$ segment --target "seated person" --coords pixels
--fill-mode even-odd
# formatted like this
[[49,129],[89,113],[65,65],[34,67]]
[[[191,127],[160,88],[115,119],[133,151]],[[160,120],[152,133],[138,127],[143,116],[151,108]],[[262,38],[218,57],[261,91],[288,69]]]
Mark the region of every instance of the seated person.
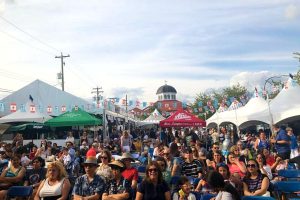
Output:
[[178,188],[180,188],[180,190],[178,192],[174,193],[172,199],[175,200],[196,200],[196,198],[194,194],[192,193],[191,192],[192,185],[190,183],[187,177],[183,176],[179,178],[178,184]]
[[267,192],[269,185],[269,180],[267,176],[261,173],[260,168],[259,170],[259,165],[257,161],[253,159],[250,159],[247,164],[247,171],[246,175],[243,179],[243,186],[244,196],[270,196],[270,192],[268,190]]
[[68,197],[69,192],[71,187],[71,185],[69,181],[66,177],[67,177],[67,173],[63,165],[60,161],[56,161],[49,163],[47,167],[46,179],[41,182],[35,195],[34,200],[41,200],[39,199],[48,200],[58,200],[56,199],[62,200],[66,200]]
[[95,156],[88,156],[84,163],[85,174],[77,178],[73,189],[74,200],[91,199],[101,199],[101,197],[104,191],[105,186],[105,182],[104,181],[96,172],[98,165],[97,160]]
[[33,188],[33,192],[32,196],[34,197],[41,182],[45,179],[46,173],[47,170],[44,168],[45,164],[45,161],[40,157],[34,157],[32,161],[32,169],[30,169],[26,170],[26,172],[24,180],[24,186],[32,186]]
[[102,196],[102,200],[124,200],[129,199],[130,195],[131,187],[131,185],[128,180],[127,180],[122,176],[121,172],[124,171],[125,167],[123,163],[122,162],[117,160],[110,163],[109,164],[110,168],[111,167],[114,178],[107,183],[105,190]]
[[8,189],[12,186],[22,185],[23,178],[25,174],[25,168],[21,166],[21,156],[16,154],[14,154],[11,159],[10,164],[10,165],[3,170],[0,177],[0,199],[4,199],[6,195]]

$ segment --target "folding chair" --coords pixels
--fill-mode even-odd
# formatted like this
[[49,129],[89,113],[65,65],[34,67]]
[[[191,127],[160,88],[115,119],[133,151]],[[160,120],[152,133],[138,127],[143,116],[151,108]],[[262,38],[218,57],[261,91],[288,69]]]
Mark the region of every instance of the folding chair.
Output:
[[277,196],[278,199],[282,198],[281,197],[281,195],[288,196],[290,197],[291,196],[294,194],[296,196],[295,192],[296,193],[300,192],[300,182],[298,181],[279,181],[281,182],[276,182],[275,185]]
[[206,193],[208,194],[203,194],[200,200],[209,200],[217,195]]
[[278,172],[278,176],[280,176],[286,178],[288,180],[294,179],[299,180],[300,178],[300,170],[279,170]]
[[33,189],[31,186],[13,186],[9,188],[7,194],[7,199],[9,199],[19,197],[23,197],[23,198],[27,197],[27,199],[30,199],[31,195],[32,195]]
[[268,197],[260,196],[245,196],[241,198],[243,199],[241,200],[276,200],[272,197]]
[[146,171],[146,166],[140,165],[140,167],[139,165],[137,169],[139,173],[145,173]]

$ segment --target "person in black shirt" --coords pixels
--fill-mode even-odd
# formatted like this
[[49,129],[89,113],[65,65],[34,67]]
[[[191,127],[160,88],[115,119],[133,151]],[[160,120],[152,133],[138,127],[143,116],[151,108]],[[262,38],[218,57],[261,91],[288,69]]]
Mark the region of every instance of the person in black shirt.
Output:
[[163,179],[162,173],[158,164],[156,161],[153,161],[147,166],[146,171],[146,176],[145,178],[139,186],[138,189],[136,196],[136,200],[171,200],[171,196],[170,189],[167,183]]

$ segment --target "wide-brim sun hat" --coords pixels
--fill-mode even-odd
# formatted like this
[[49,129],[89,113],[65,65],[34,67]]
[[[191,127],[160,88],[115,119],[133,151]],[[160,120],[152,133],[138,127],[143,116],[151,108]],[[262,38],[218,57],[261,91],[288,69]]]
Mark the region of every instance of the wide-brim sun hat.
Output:
[[84,165],[87,164],[92,164],[98,166],[99,164],[98,165],[96,157],[87,157],[84,163]]
[[121,172],[122,171],[125,169],[125,166],[121,161],[117,160],[115,161],[114,161],[108,164],[111,168],[119,168]]
[[128,152],[126,152],[122,154],[121,159],[122,161],[127,159],[132,161],[133,163],[135,160],[132,155]]

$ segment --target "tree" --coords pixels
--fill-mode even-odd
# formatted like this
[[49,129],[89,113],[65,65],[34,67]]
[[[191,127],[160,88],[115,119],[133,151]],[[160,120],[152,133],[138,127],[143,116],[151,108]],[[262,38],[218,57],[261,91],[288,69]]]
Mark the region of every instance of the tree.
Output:
[[248,92],[247,89],[239,84],[228,87],[227,87],[223,89],[212,89],[205,93],[201,93],[197,94],[197,96],[194,102],[191,106],[193,108],[194,114],[198,114],[199,118],[207,119],[211,117],[216,111],[220,106],[223,103],[227,104],[229,100],[233,97],[237,100],[239,101],[243,100]]

